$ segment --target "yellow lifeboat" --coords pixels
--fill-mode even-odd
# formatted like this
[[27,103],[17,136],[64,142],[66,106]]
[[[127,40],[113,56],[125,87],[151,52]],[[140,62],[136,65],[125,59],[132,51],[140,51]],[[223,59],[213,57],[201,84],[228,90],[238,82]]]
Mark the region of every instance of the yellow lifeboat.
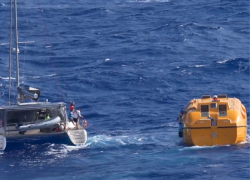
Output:
[[183,142],[187,145],[209,146],[218,145],[236,144],[242,142],[246,141],[247,129],[247,115],[246,110],[244,106],[239,99],[235,98],[228,98],[227,95],[222,95],[214,96],[212,99],[210,95],[203,95],[201,99],[195,99],[191,100],[185,108],[185,110],[182,110],[178,118],[180,126],[179,129],[179,136],[183,138]]

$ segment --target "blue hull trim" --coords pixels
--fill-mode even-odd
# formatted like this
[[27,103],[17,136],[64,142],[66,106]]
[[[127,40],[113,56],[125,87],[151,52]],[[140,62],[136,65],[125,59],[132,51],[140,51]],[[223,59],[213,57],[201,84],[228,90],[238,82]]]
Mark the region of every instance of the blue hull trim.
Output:
[[44,144],[48,143],[55,144],[61,144],[74,145],[69,138],[68,134],[65,132],[59,132],[57,133],[53,133],[34,135],[27,135],[15,137],[6,137],[6,142],[7,140],[5,152],[6,151],[20,149],[25,148],[26,145],[27,147],[27,144]]

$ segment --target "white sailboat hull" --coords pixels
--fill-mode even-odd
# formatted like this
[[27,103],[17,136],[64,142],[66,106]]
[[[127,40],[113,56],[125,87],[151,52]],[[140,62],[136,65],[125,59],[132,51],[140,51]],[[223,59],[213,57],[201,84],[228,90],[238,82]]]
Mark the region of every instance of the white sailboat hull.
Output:
[[71,141],[74,145],[82,145],[86,143],[87,139],[87,131],[84,129],[71,129],[73,130],[68,130],[67,133]]

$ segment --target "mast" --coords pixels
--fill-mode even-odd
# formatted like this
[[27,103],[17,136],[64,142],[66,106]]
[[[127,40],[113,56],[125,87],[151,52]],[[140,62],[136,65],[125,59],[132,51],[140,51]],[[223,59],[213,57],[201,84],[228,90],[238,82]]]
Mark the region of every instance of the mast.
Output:
[[[14,4],[15,16],[15,41],[16,45],[15,49],[16,55],[16,78],[17,88],[19,85],[19,67],[18,52],[18,40],[17,25],[17,5],[16,0],[14,0]],[[18,95],[19,97],[19,94]]]
[[12,46],[11,48],[12,44],[12,0],[10,0],[10,32],[9,37],[10,35],[9,39],[10,37],[9,44],[9,99],[8,104],[10,105],[11,88],[11,52]]

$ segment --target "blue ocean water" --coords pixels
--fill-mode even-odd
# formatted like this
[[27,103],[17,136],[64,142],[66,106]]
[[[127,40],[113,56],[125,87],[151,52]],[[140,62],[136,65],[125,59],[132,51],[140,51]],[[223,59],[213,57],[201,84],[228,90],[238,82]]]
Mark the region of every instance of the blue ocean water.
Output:
[[[47,98],[52,102],[64,101],[69,104],[72,100],[82,109],[82,113],[88,121],[88,140],[86,145],[82,147],[52,144],[34,145],[26,144],[26,148],[0,153],[0,180],[20,179],[29,180],[108,179],[130,180],[143,179],[221,179],[234,180],[250,178],[250,137],[245,143],[228,146],[198,147],[200,146],[188,147],[183,144],[177,133],[178,129],[176,118],[180,110],[193,98],[199,98],[204,94],[226,94],[240,99],[246,107],[249,117],[249,45],[250,41],[249,32],[249,0],[230,1],[226,0],[195,1],[167,0],[81,0],[69,1],[63,0],[51,1],[18,0],[18,19],[19,41],[36,41],[32,44],[20,44],[20,82],[42,90],[42,102]],[[0,104],[8,104],[8,46],[2,45],[0,49]],[[0,43],[9,42],[9,0],[2,0],[0,6]],[[15,86],[15,73],[13,73],[12,88]],[[15,102],[15,94],[13,90],[11,102]]]

